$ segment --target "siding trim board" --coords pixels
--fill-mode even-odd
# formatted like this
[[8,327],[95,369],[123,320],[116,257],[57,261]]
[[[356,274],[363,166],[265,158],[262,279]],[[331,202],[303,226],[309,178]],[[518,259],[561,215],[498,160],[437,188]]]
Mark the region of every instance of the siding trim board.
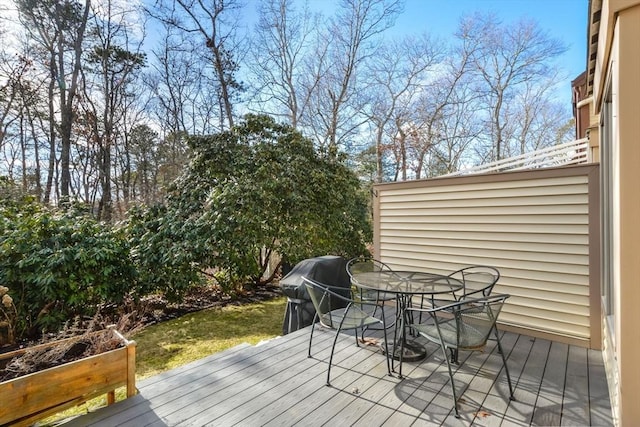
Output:
[[600,323],[599,210],[599,166],[594,164],[576,166],[379,184],[374,186],[374,256],[396,268],[446,273],[467,265],[480,264],[493,265],[501,271],[501,278],[494,291],[513,294],[503,310],[502,322],[511,329],[520,333],[554,338],[559,341],[599,349],[601,345]]

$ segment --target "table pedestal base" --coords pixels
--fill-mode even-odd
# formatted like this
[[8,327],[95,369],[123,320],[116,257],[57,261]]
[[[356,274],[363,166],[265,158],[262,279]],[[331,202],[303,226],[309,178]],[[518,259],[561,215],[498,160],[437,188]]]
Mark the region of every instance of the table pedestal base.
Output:
[[[424,347],[415,341],[407,340],[404,345],[404,351],[402,356],[402,360],[407,362],[411,362],[423,360],[426,356],[426,351]],[[393,348],[393,352],[392,357],[395,360],[400,360],[401,343],[397,343]],[[384,343],[381,343],[382,352],[385,354],[385,348]]]

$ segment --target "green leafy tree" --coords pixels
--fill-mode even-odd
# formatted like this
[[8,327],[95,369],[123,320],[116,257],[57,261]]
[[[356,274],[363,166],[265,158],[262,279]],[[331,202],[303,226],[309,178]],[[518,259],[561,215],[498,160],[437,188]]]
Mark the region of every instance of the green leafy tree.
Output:
[[363,192],[356,176],[341,162],[324,158],[316,152],[311,142],[290,126],[278,124],[268,116],[248,115],[243,122],[231,130],[206,137],[194,137],[189,141],[195,154],[185,173],[177,180],[170,196],[164,224],[159,227],[167,232],[163,241],[174,240],[174,246],[189,252],[190,261],[204,271],[211,272],[226,289],[246,284],[261,286],[273,280],[278,267],[269,269],[283,260],[293,263],[309,257],[328,254],[355,256],[367,252],[364,243],[370,239],[371,231],[367,207],[367,195]]

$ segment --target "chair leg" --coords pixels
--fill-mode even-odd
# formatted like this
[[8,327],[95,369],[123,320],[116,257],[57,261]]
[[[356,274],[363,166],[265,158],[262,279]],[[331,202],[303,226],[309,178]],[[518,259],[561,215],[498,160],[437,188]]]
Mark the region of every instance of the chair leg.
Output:
[[[378,301],[378,303],[374,309],[373,313],[371,315],[373,318],[376,315],[378,307],[381,309],[382,317],[386,316],[385,315],[384,309],[385,303],[385,301]],[[370,326],[366,326],[362,328],[362,336],[364,340],[364,331],[369,330],[379,330],[378,328]],[[389,328],[393,327],[395,325],[395,321],[393,322],[392,322],[388,325],[385,327]]]
[[391,364],[390,363],[389,356],[390,358],[389,352],[387,336],[386,325],[386,320],[384,316],[384,309],[382,309],[383,311],[382,323],[383,325],[383,331],[384,347],[385,345],[384,352],[385,354],[388,371],[388,376],[392,376]]
[[[405,331],[406,323],[406,310],[402,310],[402,314],[400,320],[401,320],[400,335],[399,339],[401,344],[400,346],[399,361],[399,367],[398,378],[401,379],[403,378],[402,374],[402,370],[404,350],[404,346],[406,339]],[[394,347],[396,344],[394,341]],[[402,306],[406,307],[405,305]]]
[[441,343],[441,346],[445,360],[447,364],[448,371],[450,379],[453,397],[455,414],[455,418],[460,418],[457,402],[458,400],[457,396],[454,382],[453,373],[451,366],[444,343]]
[[[367,326],[364,326],[360,329],[362,329],[361,335],[363,340],[364,340],[364,335],[365,331],[367,328]],[[361,302],[364,298],[363,295],[363,291],[364,290],[360,289],[360,296]],[[364,311],[364,307],[361,303],[360,309]],[[357,341],[357,329],[356,331],[356,343]],[[374,310],[374,314],[375,316],[375,312]]]
[[[410,311],[405,320],[407,323],[405,324],[411,324],[415,323],[414,318],[413,311]],[[406,306],[408,308],[412,308],[413,306],[413,301],[411,296],[410,295],[407,299]],[[412,336],[416,336],[417,334],[415,330],[411,329],[410,330],[410,335]]]
[[376,299],[373,314],[372,312],[372,317],[375,317],[376,311],[377,313],[378,305],[380,303],[379,298],[379,293],[376,293]]
[[339,328],[336,332],[331,350],[327,372],[327,380],[326,385],[328,386],[332,385],[330,383],[330,374],[334,352],[334,351],[340,331]]
[[[327,381],[326,385],[331,387],[330,380],[330,371],[331,369],[334,352],[338,337],[342,329],[342,327],[347,314],[346,310],[344,316],[342,319],[338,328],[337,328],[332,347],[330,355],[328,368],[327,373]],[[357,338],[356,341],[357,343]]]
[[[378,309],[378,306],[381,310],[383,318],[385,316],[384,309],[385,301],[379,299],[379,293],[377,293],[378,297],[377,296],[376,301],[374,309],[371,315],[373,317],[375,317]],[[364,332],[369,329],[374,330],[379,330],[376,328],[374,328],[370,326],[366,326],[362,327],[362,337],[364,341]]]
[[314,316],[312,323],[312,328],[310,334],[309,344],[308,349],[308,358],[311,358],[311,347],[313,334],[316,321],[318,317],[317,312]]
[[451,356],[451,363],[458,365],[459,363],[458,357],[459,357],[458,349],[453,348],[449,348]]
[[502,358],[508,382],[510,393],[510,400],[515,402],[514,392],[507,363],[506,361],[506,357],[502,348],[500,339],[498,331],[494,325],[494,333],[496,337],[499,352]]
[[[391,354],[391,368],[392,372],[395,372],[395,364],[394,359],[395,351],[397,343],[397,338],[398,334],[397,333],[398,323],[399,323],[397,318],[398,314],[397,313],[399,312],[396,312],[396,318],[394,322],[394,329],[391,350],[393,354]],[[387,355],[389,350],[387,345],[386,349],[387,351]]]

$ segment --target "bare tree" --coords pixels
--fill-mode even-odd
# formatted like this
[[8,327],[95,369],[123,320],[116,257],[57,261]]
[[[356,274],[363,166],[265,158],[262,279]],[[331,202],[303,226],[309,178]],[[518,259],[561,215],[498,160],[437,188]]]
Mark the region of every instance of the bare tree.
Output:
[[[10,35],[0,26],[0,138],[0,149],[6,161],[1,172],[11,179],[17,181],[17,169],[21,169],[21,178],[23,190],[27,190],[27,150],[25,132],[25,111],[33,93],[29,88],[30,84],[28,74],[31,65],[29,60],[20,53],[11,51]],[[22,168],[17,167],[19,162]]]
[[459,81],[447,104],[443,108],[442,119],[439,123],[441,137],[431,149],[430,164],[426,176],[436,176],[454,172],[460,169],[463,161],[475,162],[475,157],[471,154],[469,149],[476,140],[482,135],[483,129],[482,122],[478,118],[481,111],[476,100],[478,96],[470,87],[468,79]]
[[179,49],[178,45],[183,44],[188,45],[188,43],[182,43],[183,38],[179,36],[179,41],[175,42],[171,27],[165,25],[160,45],[152,50],[152,54],[155,60],[151,65],[153,70],[145,75],[145,82],[148,86],[152,94],[151,107],[157,121],[165,132],[186,132],[193,128],[186,116],[185,107],[189,102],[193,102],[194,96],[190,93],[191,89],[189,82],[196,78],[195,72],[198,62],[194,60],[191,51]]
[[375,135],[374,143],[376,148],[376,182],[382,182],[383,174],[383,160],[386,149],[396,139],[399,144],[394,151],[399,157],[400,170],[404,171],[402,179],[406,179],[407,149],[406,141],[408,136],[405,128],[414,107],[414,102],[426,88],[430,72],[434,72],[436,67],[443,58],[444,53],[443,44],[434,41],[427,34],[420,37],[407,37],[402,40],[388,43],[380,47],[369,65],[369,84],[366,91],[370,98],[363,112],[369,121],[373,124]]
[[552,38],[540,29],[536,22],[524,19],[509,25],[504,25],[493,15],[476,14],[462,18],[457,35],[466,45],[474,46],[474,50],[468,54],[472,59],[478,78],[478,89],[483,95],[482,102],[486,110],[487,132],[492,143],[491,160],[497,160],[503,157],[509,149],[509,139],[512,135],[513,121],[519,120],[513,112],[513,104],[518,94],[526,85],[545,80],[555,72],[551,62],[566,50],[560,41]]
[[[437,175],[446,169],[438,155],[439,147],[446,141],[454,141],[469,140],[461,134],[469,134],[471,119],[466,112],[472,111],[464,105],[474,105],[475,96],[469,91],[471,55],[473,48],[470,44],[464,49],[446,47],[446,60],[440,63],[437,69],[423,85],[423,87],[404,117],[398,117],[396,121],[399,131],[398,136],[403,139],[402,144],[407,152],[404,167],[411,170],[412,178],[419,179],[425,176]],[[406,179],[408,171],[402,170],[402,179]],[[458,145],[460,149],[467,147],[468,143]],[[464,120],[466,126],[458,126]]]
[[15,108],[19,94],[18,86],[23,77],[28,66],[26,59],[21,59],[17,54],[13,54],[7,49],[9,36],[4,29],[0,27],[0,126],[0,148],[2,148],[9,128],[17,119],[17,115],[12,114]]
[[17,134],[19,138],[21,158],[21,177],[22,187],[25,192],[31,192],[40,200],[42,196],[40,154],[40,141],[42,134],[41,130],[42,120],[40,112],[41,107],[46,104],[42,98],[42,82],[34,81],[29,75],[32,65],[31,61],[24,56],[20,55],[20,61],[23,65],[22,71],[12,83],[13,88],[17,93],[14,118],[17,118]]
[[201,51],[196,45],[191,36],[165,23],[162,29],[160,42],[151,51],[150,70],[146,73],[144,79],[151,92],[149,103],[149,112],[165,134],[175,133],[206,134],[222,130],[217,120],[220,116],[216,78]]
[[[112,0],[107,0],[98,5],[93,6],[92,32],[91,47],[88,51],[86,62],[85,85],[85,101],[82,105],[87,107],[84,112],[84,118],[90,132],[89,139],[95,143],[100,186],[99,191],[99,202],[95,211],[98,219],[110,221],[112,217],[113,192],[112,188],[113,174],[117,163],[113,156],[118,153],[118,145],[125,145],[128,129],[124,128],[126,114],[129,104],[128,99],[132,97],[131,87],[135,80],[135,73],[139,71],[144,64],[146,55],[141,51],[142,37],[134,36],[134,24],[127,19],[132,15],[142,16],[129,6]],[[126,178],[126,171],[121,176]]]
[[[47,190],[51,187],[51,180],[53,176],[53,158],[55,158],[55,142],[54,135],[59,134],[60,140],[60,178],[59,189],[62,202],[68,201],[71,191],[70,159],[72,142],[72,130],[74,119],[76,99],[80,90],[82,59],[85,34],[91,6],[91,0],[86,0],[82,3],[70,0],[65,1],[47,0],[16,0],[23,25],[29,32],[31,39],[40,46],[46,56],[42,60],[49,68],[49,90],[51,126],[50,130],[51,138],[50,166]],[[53,120],[58,107],[60,120],[56,127]],[[48,191],[44,198],[48,198]]]
[[537,82],[528,82],[523,85],[523,89],[517,96],[513,104],[515,120],[513,141],[509,155],[520,155],[530,151],[538,150],[559,143],[566,142],[567,138],[560,128],[571,120],[569,109],[553,99],[553,93],[556,89],[557,76],[554,74],[547,79]]
[[256,96],[254,102],[263,112],[271,110],[273,115],[285,117],[293,127],[297,127],[301,117],[306,114],[311,94],[317,85],[317,78],[310,78],[304,67],[304,60],[317,52],[310,50],[320,24],[319,15],[312,15],[306,3],[299,12],[294,6],[295,0],[265,0],[259,8],[260,19],[254,33],[251,66]]
[[27,43],[17,25],[4,25],[9,22],[16,23],[17,10],[7,3],[1,7],[2,15],[0,26],[0,149],[5,161],[1,172],[16,182],[20,181],[23,189],[35,195],[40,200],[43,196],[40,144],[48,138],[48,133],[42,131],[49,127],[48,123],[50,116],[46,114],[47,106],[45,99],[48,72],[43,73],[35,64],[33,58],[37,56],[33,43]]
[[319,148],[330,157],[335,157],[340,146],[344,146],[363,122],[358,116],[362,110],[362,100],[358,96],[358,75],[367,59],[374,54],[376,37],[392,25],[396,16],[402,11],[400,0],[343,0],[337,13],[331,20],[327,30],[319,41],[320,45],[315,52],[316,65],[314,74],[321,77],[317,80],[317,87],[311,100],[313,104],[304,118],[305,125],[312,129],[319,144]]
[[235,95],[242,90],[241,84],[236,80],[235,75],[238,69],[238,64],[234,55],[237,55],[240,49],[236,34],[239,19],[233,15],[240,10],[240,4],[234,0],[158,0],[155,5],[159,7],[160,14],[148,8],[149,13],[156,18],[169,25],[186,33],[200,35],[199,39],[209,55],[210,63],[214,70],[218,86],[221,111],[220,120],[220,128],[224,130],[224,121],[232,128],[234,123],[233,103]]
[[151,128],[145,125],[140,125],[131,130],[131,153],[136,172],[132,184],[132,191],[134,197],[148,204],[159,201],[156,199],[157,185],[157,174],[159,163],[156,156],[158,141],[157,143],[158,135]]

